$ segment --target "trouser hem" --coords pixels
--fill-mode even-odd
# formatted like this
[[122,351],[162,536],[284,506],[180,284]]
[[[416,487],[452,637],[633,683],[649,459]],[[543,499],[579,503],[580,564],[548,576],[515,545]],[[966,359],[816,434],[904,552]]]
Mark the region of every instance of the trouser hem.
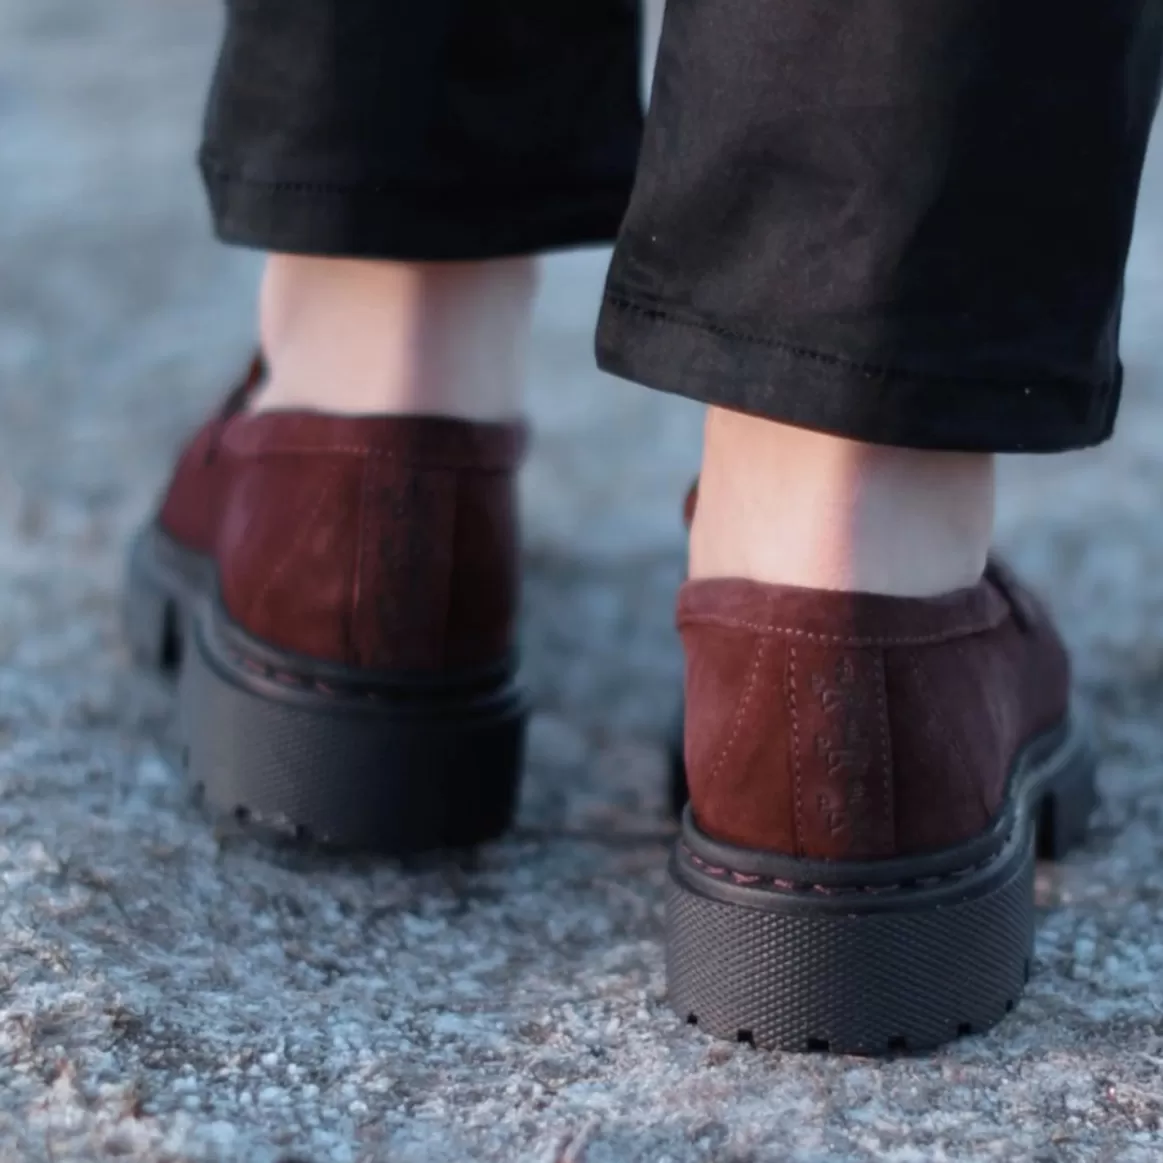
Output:
[[223,242],[272,252],[403,261],[475,261],[517,256],[611,242],[616,236],[629,196],[632,177],[603,184],[524,185],[520,188],[424,191],[386,184],[337,186],[299,182],[255,181],[219,168],[204,156],[200,161],[216,233]]
[[1102,443],[1112,432],[1121,392],[1121,369],[1111,383],[1089,383],[1039,377],[1017,369],[1011,380],[956,375],[941,377],[882,367],[786,343],[773,336],[740,335],[729,327],[608,290],[603,303],[597,334],[597,362],[604,371],[649,387],[779,422],[870,443],[927,449],[987,452],[1058,452]]

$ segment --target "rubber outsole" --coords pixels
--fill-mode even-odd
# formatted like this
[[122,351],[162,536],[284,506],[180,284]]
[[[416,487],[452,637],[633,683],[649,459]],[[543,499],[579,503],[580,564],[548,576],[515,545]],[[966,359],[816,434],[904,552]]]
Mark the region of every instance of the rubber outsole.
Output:
[[[993,1026],[1015,1007],[1030,973],[1035,925],[1033,879],[1036,854],[1058,859],[1083,838],[1095,800],[1093,752],[1084,733],[1070,723],[1047,755],[1044,738],[1014,773],[1010,816],[1000,821],[994,850],[983,858],[981,841],[963,864],[952,854],[871,866],[811,865],[796,877],[793,861],[779,860],[778,876],[762,876],[763,855],[736,850],[734,871],[729,850],[700,836],[688,812],[672,864],[667,907],[667,968],[670,1004],[684,1020],[713,1035],[767,1049],[879,1055],[926,1050]],[[700,858],[698,849],[711,850],[713,861]]]
[[528,707],[509,663],[475,675],[418,679],[404,675],[370,675],[290,657],[222,631],[226,620],[209,597],[214,588],[212,563],[182,548],[155,526],[138,536],[130,552],[124,611],[126,633],[135,659],[167,681],[178,683],[183,760],[196,793],[212,816],[225,817],[248,833],[282,842],[400,856],[442,849],[472,847],[503,835],[514,817],[522,768]]
[[[1080,729],[1069,723],[1056,746],[1038,748],[1014,776],[1013,813],[1005,840],[989,858],[934,873],[927,860],[891,870],[900,883],[836,882],[837,865],[823,885],[782,865],[768,887],[756,888],[755,854],[735,853],[747,872],[731,877],[732,853],[699,836],[688,814],[672,866],[667,905],[667,967],[671,1004],[682,1018],[715,1036],[773,1049],[876,1055],[920,1051],[990,1028],[1014,1008],[1030,973],[1034,932],[1033,873],[1035,855],[1057,860],[1083,838],[1095,801],[1093,753]],[[424,686],[324,682],[341,693],[322,695],[309,676],[225,649],[209,603],[196,619],[193,608],[212,587],[212,568],[155,530],[146,530],[131,551],[125,610],[126,628],[135,658],[167,678],[182,676],[187,767],[208,807],[251,831],[285,840],[398,854],[479,844],[503,833],[512,819],[522,758],[526,707],[509,674],[482,684],[451,682],[443,692]],[[672,800],[680,814],[687,799],[680,715],[671,754]],[[699,849],[714,858],[696,863]]]
[[329,667],[324,681],[281,658],[277,667],[225,641],[223,614],[207,601],[196,614],[180,683],[187,772],[209,808],[278,835],[312,844],[396,855],[476,845],[496,838],[508,828],[514,813],[522,765],[527,705],[511,673],[505,670],[477,683],[453,680],[415,684],[396,676],[372,682],[366,674],[345,676]]

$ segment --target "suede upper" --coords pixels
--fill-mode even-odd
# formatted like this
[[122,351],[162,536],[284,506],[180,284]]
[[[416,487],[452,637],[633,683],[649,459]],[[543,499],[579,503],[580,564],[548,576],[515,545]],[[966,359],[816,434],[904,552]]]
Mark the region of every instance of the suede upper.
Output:
[[220,511],[226,492],[226,467],[221,456],[221,438],[229,420],[244,408],[248,399],[262,382],[264,371],[262,358],[255,356],[247,373],[213,417],[198,430],[182,449],[159,511],[157,524],[184,548],[201,555],[210,556],[213,552]]
[[679,595],[678,622],[687,655],[686,754],[692,809],[698,825],[713,838],[749,848],[814,859],[865,860],[934,852],[973,838],[986,829],[1002,806],[1010,771],[1022,746],[1063,720],[1068,710],[1070,676],[1067,655],[1044,611],[1001,564],[993,561],[979,585],[936,599],[912,599],[800,589],[732,579],[687,582]]
[[256,356],[245,378],[182,450],[158,514],[158,526],[184,549],[215,559],[221,596],[228,614],[244,631],[268,644],[312,659],[374,669],[436,671],[495,663],[507,654],[512,644],[519,586],[515,476],[527,441],[523,424],[484,424],[432,417],[345,417],[305,411],[246,412],[246,403],[264,379],[263,360]]
[[222,432],[221,451],[230,461],[230,494],[222,512],[216,550],[221,597],[230,618],[253,636],[284,650],[349,666],[387,670],[438,671],[494,663],[505,657],[512,644],[518,595],[518,553],[515,478],[526,440],[523,426],[420,417],[341,417],[305,412],[270,412],[235,417]]

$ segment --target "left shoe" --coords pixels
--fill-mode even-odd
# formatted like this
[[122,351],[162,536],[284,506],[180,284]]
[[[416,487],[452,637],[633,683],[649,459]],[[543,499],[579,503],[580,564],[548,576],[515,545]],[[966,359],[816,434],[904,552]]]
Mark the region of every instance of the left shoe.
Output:
[[523,424],[484,425],[420,417],[344,418],[308,412],[251,413],[247,405],[265,377],[264,363],[256,358],[241,382],[185,446],[156,513],[134,539],[123,610],[134,657],[164,678],[177,682],[187,774],[212,813],[232,815],[253,831],[333,846],[397,855],[484,843],[503,832],[513,818],[528,707],[516,675],[514,628],[518,577],[515,475],[526,442]]
[[177,464],[156,513],[137,534],[131,547],[124,595],[123,623],[134,660],[168,682],[176,682],[185,653],[194,602],[213,585],[213,549],[223,505],[228,491],[229,459],[221,454],[221,440],[230,420],[244,410],[264,379],[264,361],[256,355],[243,375],[214,414],[197,431],[181,450]]
[[526,441],[524,424],[419,416],[341,416],[309,411],[241,412],[225,423],[220,447],[230,466],[213,549],[213,585],[197,600],[178,691],[188,776],[209,809],[276,839],[397,856],[483,844],[508,828],[516,804],[528,707],[519,678],[516,636],[519,572],[516,478]]

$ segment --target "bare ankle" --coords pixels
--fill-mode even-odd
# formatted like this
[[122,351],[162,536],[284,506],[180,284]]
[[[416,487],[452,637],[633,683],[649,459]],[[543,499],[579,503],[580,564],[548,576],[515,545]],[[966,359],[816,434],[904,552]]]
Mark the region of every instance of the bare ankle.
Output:
[[904,449],[868,445],[712,408],[708,414],[699,501],[691,536],[691,577],[738,576],[771,583],[908,596],[931,596],[974,584],[982,574],[993,529],[994,465],[992,456]]
[[522,411],[524,365],[538,271],[534,260],[522,259],[473,263],[398,263],[272,255],[267,261],[260,301],[260,333],[269,368],[268,383],[254,403],[255,409],[304,408],[351,414],[388,413],[446,415],[478,420],[510,420]]

